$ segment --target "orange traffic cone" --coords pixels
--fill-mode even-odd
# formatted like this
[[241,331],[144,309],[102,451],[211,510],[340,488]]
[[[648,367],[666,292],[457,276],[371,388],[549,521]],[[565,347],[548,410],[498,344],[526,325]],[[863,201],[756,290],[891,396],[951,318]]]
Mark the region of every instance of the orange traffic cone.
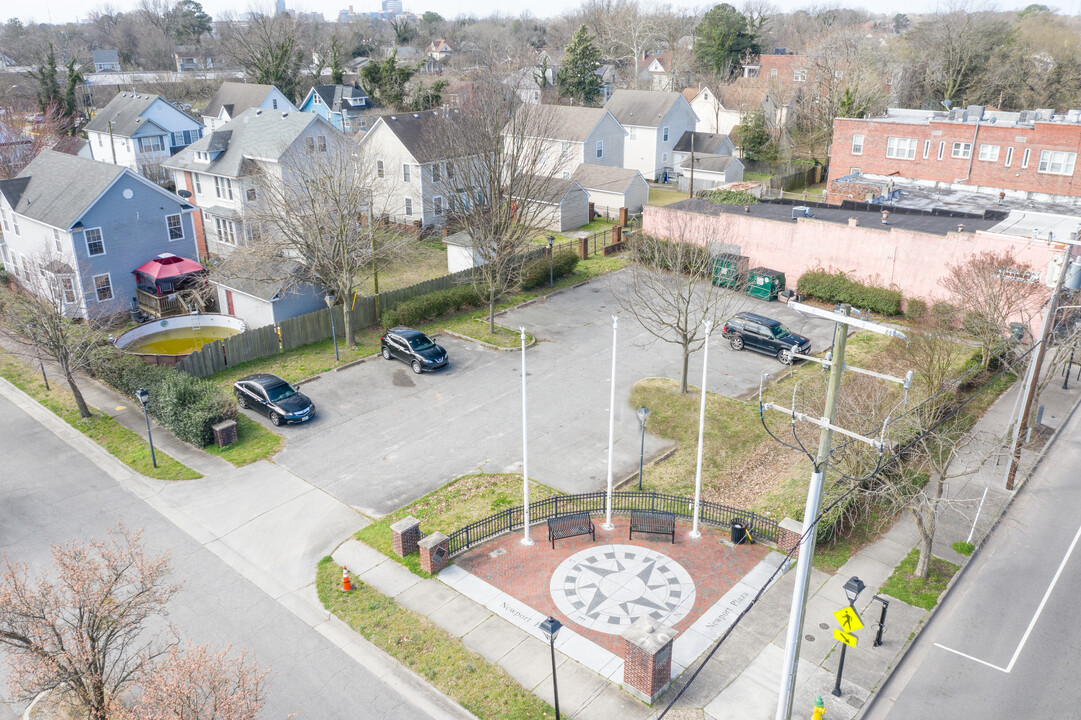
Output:
[[347,567],[343,565],[342,587],[341,590],[343,593],[352,591],[352,586],[350,577],[348,571]]

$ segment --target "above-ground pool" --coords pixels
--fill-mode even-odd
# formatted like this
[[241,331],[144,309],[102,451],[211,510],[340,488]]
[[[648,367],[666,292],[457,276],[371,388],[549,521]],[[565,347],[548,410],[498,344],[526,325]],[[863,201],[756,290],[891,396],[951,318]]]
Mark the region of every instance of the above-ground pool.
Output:
[[145,356],[167,356],[179,358],[199,350],[204,344],[243,332],[247,325],[241,320],[233,316],[216,314],[193,315],[168,317],[143,324],[116,338],[116,346],[125,351]]

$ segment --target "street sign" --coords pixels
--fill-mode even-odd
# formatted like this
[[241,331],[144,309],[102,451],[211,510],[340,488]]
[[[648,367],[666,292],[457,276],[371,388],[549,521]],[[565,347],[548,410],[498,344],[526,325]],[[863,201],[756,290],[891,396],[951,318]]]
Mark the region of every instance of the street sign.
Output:
[[858,630],[865,626],[856,611],[851,606],[847,606],[833,613],[841,629],[846,633]]
[[844,632],[838,629],[833,629],[833,638],[849,646],[856,647],[858,638],[855,635]]

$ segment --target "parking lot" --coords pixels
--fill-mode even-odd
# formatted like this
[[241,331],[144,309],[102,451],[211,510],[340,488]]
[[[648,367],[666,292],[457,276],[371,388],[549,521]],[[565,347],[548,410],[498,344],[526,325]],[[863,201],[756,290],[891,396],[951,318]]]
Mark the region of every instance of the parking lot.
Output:
[[[372,515],[385,514],[457,477],[470,472],[522,472],[521,353],[498,351],[443,335],[438,341],[448,349],[450,366],[434,373],[415,376],[405,363],[375,358],[341,372],[329,372],[302,388],[317,404],[317,417],[307,424],[280,428],[288,443],[275,461],[342,501]],[[612,353],[612,316],[620,311],[608,287],[628,280],[622,271],[512,312],[498,319],[502,326],[525,329],[538,340],[526,353],[529,438],[529,475],[534,479],[569,493],[603,489],[607,478],[610,372]],[[640,430],[634,410],[627,402],[632,384],[643,377],[657,376],[679,379],[680,349],[654,338],[624,312],[620,319],[617,349],[614,475],[617,479],[638,470]],[[718,331],[711,342],[708,390],[735,397],[757,390],[760,373],[784,371],[775,358],[755,353],[732,351]],[[833,335],[831,322],[800,316],[780,304],[748,300],[744,307],[777,318],[811,339],[813,353],[822,350]],[[646,457],[663,451],[671,443],[646,433]],[[702,352],[690,358],[690,384],[700,384]]]

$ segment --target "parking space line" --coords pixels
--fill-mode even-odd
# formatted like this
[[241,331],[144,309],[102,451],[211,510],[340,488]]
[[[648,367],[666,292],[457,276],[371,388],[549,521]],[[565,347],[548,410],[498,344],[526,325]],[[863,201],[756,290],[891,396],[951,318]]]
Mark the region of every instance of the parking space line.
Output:
[[1069,559],[1081,538],[1081,527],[1079,527],[1072,541],[1054,575],[1043,597],[1010,660],[1005,669],[935,642],[935,646],[947,651],[977,662],[997,670],[1007,673],[1011,672],[1040,616]]

